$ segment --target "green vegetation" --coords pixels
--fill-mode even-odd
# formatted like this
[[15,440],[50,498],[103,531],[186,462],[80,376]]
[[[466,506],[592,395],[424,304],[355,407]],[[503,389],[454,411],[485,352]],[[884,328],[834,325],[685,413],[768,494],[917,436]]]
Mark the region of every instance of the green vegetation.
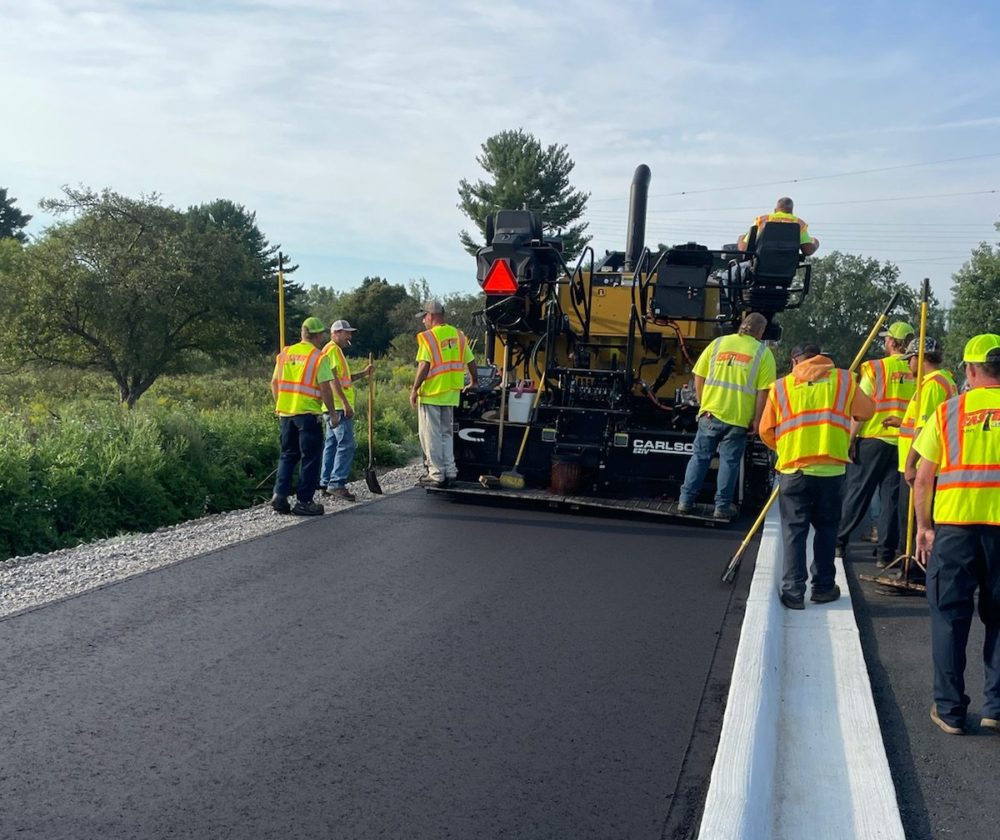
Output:
[[[278,453],[278,434],[268,384],[270,362],[264,359],[242,372],[160,377],[145,401],[130,411],[123,407],[104,377],[61,368],[0,376],[0,558],[52,550],[123,532],[151,530],[209,513],[247,507],[269,497]],[[415,414],[408,405],[408,387],[413,375],[412,364],[386,362],[378,370],[375,427],[375,457],[380,468],[405,464],[418,454]],[[356,478],[367,462],[367,406],[363,389],[358,394]]]
[[[953,306],[949,314],[949,331],[946,341],[946,348],[950,357],[956,360],[960,359],[965,344],[972,336],[987,332],[1000,333],[1000,243],[993,246],[983,241],[972,253],[970,258],[953,277]],[[994,225],[1000,233],[1000,222]]]

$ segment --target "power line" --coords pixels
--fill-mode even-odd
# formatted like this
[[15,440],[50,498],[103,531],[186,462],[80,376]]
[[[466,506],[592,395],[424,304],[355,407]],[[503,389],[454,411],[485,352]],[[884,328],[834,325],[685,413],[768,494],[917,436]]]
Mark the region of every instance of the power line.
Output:
[[[948,163],[989,158],[1000,157],[1000,153],[985,154],[904,164],[854,171],[789,179],[732,186],[709,188],[651,195],[649,198],[685,196],[779,185],[792,184],[854,176],[938,165]],[[596,202],[612,201],[617,199],[590,199]]]

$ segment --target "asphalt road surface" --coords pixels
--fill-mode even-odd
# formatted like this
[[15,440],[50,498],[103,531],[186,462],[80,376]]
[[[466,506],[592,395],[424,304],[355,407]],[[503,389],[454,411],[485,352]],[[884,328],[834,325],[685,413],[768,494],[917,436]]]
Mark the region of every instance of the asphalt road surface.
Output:
[[750,569],[744,569],[735,589],[719,584],[720,572],[741,537],[740,528],[722,529],[461,504],[411,491],[0,621],[0,836],[44,838],[657,838],[693,835],[716,744]]
[[933,697],[933,678],[928,607],[924,596],[881,595],[873,583],[858,580],[858,574],[878,575],[871,558],[871,544],[853,543],[847,566],[856,614],[903,823],[908,840],[931,840],[935,838],[962,838],[966,840],[991,840],[1000,836],[1000,808],[997,797],[997,784],[1000,779],[1000,736],[978,727],[983,688],[982,625],[975,616],[967,650],[966,692],[972,700],[966,736],[947,736],[930,721],[929,712]]

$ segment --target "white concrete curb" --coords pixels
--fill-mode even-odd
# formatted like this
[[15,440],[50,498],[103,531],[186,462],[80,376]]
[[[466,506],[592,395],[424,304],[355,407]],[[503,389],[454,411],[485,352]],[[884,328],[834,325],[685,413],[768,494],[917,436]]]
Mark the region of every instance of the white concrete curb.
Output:
[[719,743],[698,840],[810,840],[854,838],[861,840],[905,840],[843,567],[838,560],[837,581],[844,596],[832,605],[808,605],[804,612],[784,610],[776,596],[783,566],[780,522],[776,505],[766,520],[748,600]]

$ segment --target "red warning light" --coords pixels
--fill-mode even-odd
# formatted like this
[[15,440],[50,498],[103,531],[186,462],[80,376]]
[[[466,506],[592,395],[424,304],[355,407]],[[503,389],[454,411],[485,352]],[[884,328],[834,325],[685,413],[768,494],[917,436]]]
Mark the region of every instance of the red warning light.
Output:
[[483,291],[489,294],[509,294],[516,293],[518,289],[518,283],[506,259],[497,259],[491,265],[483,284]]

